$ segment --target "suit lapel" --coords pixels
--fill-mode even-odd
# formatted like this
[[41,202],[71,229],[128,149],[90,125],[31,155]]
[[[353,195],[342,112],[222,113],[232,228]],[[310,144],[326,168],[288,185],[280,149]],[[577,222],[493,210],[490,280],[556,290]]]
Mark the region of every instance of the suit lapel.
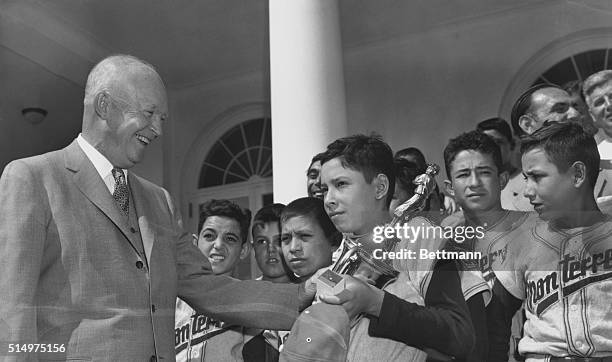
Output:
[[133,233],[129,232],[127,223],[124,217],[119,210],[116,203],[102,179],[92,163],[87,157],[75,140],[74,142],[65,149],[65,156],[66,168],[73,172],[73,179],[76,185],[83,194],[113,222],[125,236],[134,250],[138,253],[137,242]]
[[138,178],[131,173],[128,173],[128,181],[133,197],[134,205],[138,219],[139,227],[147,261],[150,262],[151,254],[154,242],[155,242],[155,233],[150,223],[151,219],[151,211],[159,207],[159,205],[152,205],[151,198],[146,195],[145,188]]

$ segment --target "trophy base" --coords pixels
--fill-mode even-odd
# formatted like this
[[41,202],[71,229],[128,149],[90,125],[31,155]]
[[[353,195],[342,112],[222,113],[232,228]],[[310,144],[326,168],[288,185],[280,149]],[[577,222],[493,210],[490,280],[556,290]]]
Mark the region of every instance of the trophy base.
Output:
[[325,294],[326,295],[335,295],[339,293],[345,289],[345,281],[342,275],[335,272],[330,269],[323,273],[319,276],[316,284],[317,288],[317,295]]

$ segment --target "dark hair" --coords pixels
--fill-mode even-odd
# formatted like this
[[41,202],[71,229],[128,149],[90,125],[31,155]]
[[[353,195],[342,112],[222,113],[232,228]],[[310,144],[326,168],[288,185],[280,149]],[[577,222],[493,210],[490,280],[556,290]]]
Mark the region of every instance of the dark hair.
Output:
[[396,185],[410,194],[414,194],[416,186],[413,182],[415,178],[423,172],[415,162],[412,162],[405,159],[396,157],[394,160],[395,173],[396,179]]
[[452,180],[451,171],[451,164],[459,153],[466,150],[473,150],[487,155],[491,155],[499,173],[504,170],[502,161],[500,148],[490,136],[478,131],[471,131],[462,134],[457,137],[450,140],[444,150],[444,155],[445,167],[448,179]]
[[520,137],[527,135],[521,128],[519,124],[519,120],[521,116],[525,115],[529,110],[532,104],[532,96],[535,92],[545,88],[552,88],[563,89],[555,84],[547,83],[541,83],[531,87],[521,94],[517,100],[514,104],[511,113],[511,124],[515,134]]
[[261,226],[266,223],[275,222],[280,223],[281,212],[285,207],[285,205],[281,203],[274,203],[265,206],[258,210],[254,217],[252,224],[252,235],[254,232],[256,227]]
[[371,183],[378,174],[383,174],[388,178],[389,184],[389,189],[387,193],[386,206],[388,208],[393,196],[393,192],[395,185],[395,181],[392,151],[388,144],[383,141],[380,136],[376,135],[368,136],[360,134],[338,139],[327,146],[327,150],[322,154],[321,163],[323,164],[335,158],[339,158],[343,167],[352,169],[361,172],[365,178],[366,182]]
[[199,223],[198,227],[198,231],[201,232],[202,227],[207,218],[213,216],[220,216],[230,218],[235,220],[239,223],[242,241],[243,245],[246,241],[248,236],[248,231],[251,218],[251,214],[250,210],[246,208],[242,208],[230,200],[224,199],[218,200],[212,199],[201,206]]
[[488,130],[492,130],[496,131],[506,138],[511,145],[514,146],[514,141],[511,129],[508,123],[504,119],[497,117],[493,117],[495,118],[490,118],[480,122],[476,125],[476,130],[483,132]]
[[585,131],[581,125],[575,122],[564,123],[552,122],[545,122],[544,126],[531,135],[524,138],[521,145],[521,155],[533,149],[538,148],[543,149],[547,157],[561,172],[565,172],[574,162],[579,161],[583,162],[587,168],[586,173],[591,188],[594,188],[599,173],[600,157],[594,138],[587,133]]
[[311,159],[311,163],[310,163],[306,172],[308,173],[313,164],[317,162],[317,161],[321,161],[324,153],[322,152],[317,154]]
[[425,171],[427,166],[425,157],[423,153],[419,149],[415,147],[405,148],[400,150],[395,153],[394,158],[397,159],[399,158],[404,159],[407,157],[411,158],[418,168],[423,174]]
[[323,231],[326,238],[330,241],[332,246],[339,246],[342,239],[342,234],[337,229],[325,211],[323,200],[312,197],[302,197],[291,202],[282,210],[281,217],[281,222],[285,223],[288,219],[299,216],[308,217],[317,222]]

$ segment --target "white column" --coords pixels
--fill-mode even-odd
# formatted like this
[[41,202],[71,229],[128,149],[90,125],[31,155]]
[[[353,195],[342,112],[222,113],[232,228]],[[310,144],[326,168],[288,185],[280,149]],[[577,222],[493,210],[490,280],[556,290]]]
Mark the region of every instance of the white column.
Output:
[[329,143],[335,139],[347,135],[346,108],[338,4],[338,0],[269,0],[270,36],[271,112],[274,180],[274,201],[286,203],[300,197],[306,196],[306,169],[314,155],[324,150]]

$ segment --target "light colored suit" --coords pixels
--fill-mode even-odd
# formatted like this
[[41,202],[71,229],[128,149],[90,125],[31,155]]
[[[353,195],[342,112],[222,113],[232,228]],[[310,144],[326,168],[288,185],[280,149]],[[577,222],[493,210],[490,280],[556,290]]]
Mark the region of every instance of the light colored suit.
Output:
[[91,162],[75,141],[65,149],[11,162],[5,169],[0,180],[0,341],[4,350],[8,343],[54,343],[65,347],[65,353],[39,353],[35,356],[22,353],[7,355],[6,350],[0,351],[0,360],[33,359],[116,361],[149,361],[154,356],[161,361],[174,361],[174,309],[177,295],[202,312],[226,322],[273,329],[289,329],[297,315],[298,301],[298,286],[250,281],[239,281],[226,277],[213,276],[208,262],[182,229],[180,218],[167,191],[133,174],[128,173],[128,183],[137,218],[132,227],[119,210],[112,196]]

